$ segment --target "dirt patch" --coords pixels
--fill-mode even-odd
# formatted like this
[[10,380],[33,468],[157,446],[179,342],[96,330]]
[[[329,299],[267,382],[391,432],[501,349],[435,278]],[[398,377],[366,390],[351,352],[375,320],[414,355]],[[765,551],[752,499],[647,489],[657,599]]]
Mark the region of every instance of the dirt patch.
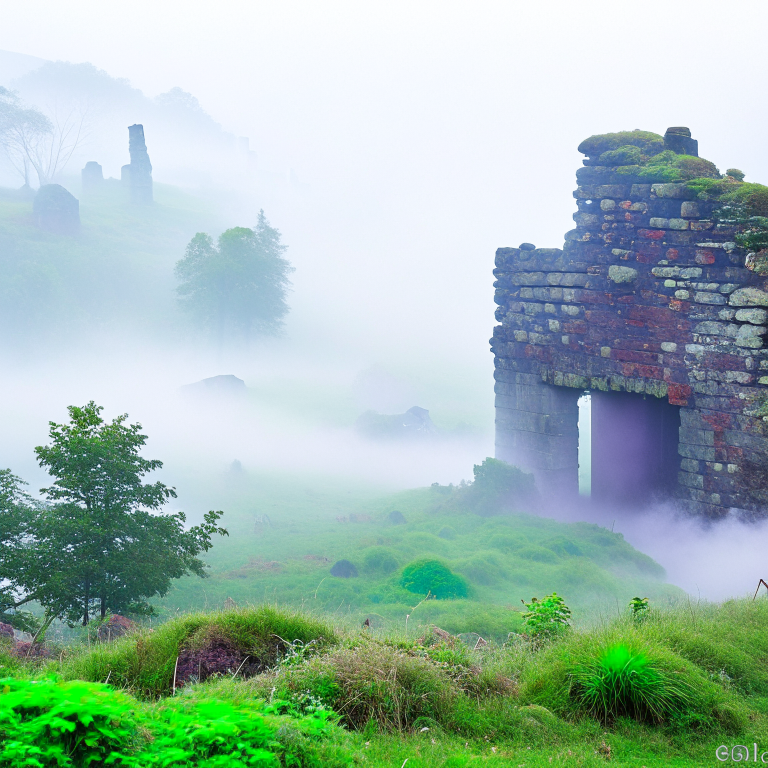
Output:
[[201,682],[212,677],[226,675],[242,677],[249,677],[265,671],[267,667],[261,660],[244,653],[225,638],[211,639],[203,648],[183,648],[180,652],[176,669],[176,687],[182,686],[190,682]]

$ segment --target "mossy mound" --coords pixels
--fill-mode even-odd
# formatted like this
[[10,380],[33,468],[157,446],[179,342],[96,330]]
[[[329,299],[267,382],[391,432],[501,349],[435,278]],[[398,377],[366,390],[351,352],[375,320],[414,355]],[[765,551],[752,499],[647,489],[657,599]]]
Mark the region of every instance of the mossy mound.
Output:
[[721,175],[716,166],[706,159],[672,150],[661,135],[649,132],[637,130],[591,136],[579,145],[579,151],[589,156],[589,160],[585,161],[586,168],[579,169],[577,176],[580,184],[599,183],[655,183],[682,182],[700,178],[720,179]]
[[[198,666],[197,679],[223,672],[247,658],[250,672],[254,673],[273,666],[295,645],[321,647],[338,642],[337,634],[331,626],[306,614],[266,606],[214,613],[194,613],[172,620],[153,630],[144,629],[109,644],[99,644],[88,651],[66,661],[60,669],[64,680],[80,679],[98,682],[108,678],[115,686],[129,689],[138,695],[150,698],[171,694],[174,686],[174,679],[183,663],[190,667],[190,677]],[[207,664],[206,675],[202,674],[202,664]]]
[[409,564],[404,570],[400,582],[401,586],[410,592],[423,595],[430,595],[438,599],[466,598],[468,594],[467,582],[460,576],[451,572],[449,568],[438,560],[419,560]]
[[633,130],[591,136],[583,141],[578,147],[578,151],[592,158],[597,158],[606,153],[621,149],[625,150],[629,147],[636,148],[641,151],[643,155],[650,156],[660,153],[664,150],[664,140],[663,136],[649,131]]
[[386,575],[393,573],[399,566],[398,560],[394,552],[388,548],[377,546],[372,547],[367,550],[363,559],[363,568],[365,572],[369,574]]

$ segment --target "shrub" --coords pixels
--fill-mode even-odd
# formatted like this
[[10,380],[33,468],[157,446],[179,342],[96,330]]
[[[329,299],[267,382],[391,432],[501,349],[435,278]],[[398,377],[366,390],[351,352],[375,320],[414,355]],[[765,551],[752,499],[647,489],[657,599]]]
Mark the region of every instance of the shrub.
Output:
[[593,661],[578,668],[572,674],[573,685],[572,693],[585,711],[603,722],[611,721],[622,715],[638,720],[664,721],[686,709],[691,700],[686,685],[655,668],[642,652],[632,650],[624,644],[615,644],[608,647]]
[[115,753],[120,753],[136,736],[136,725],[130,718],[132,706],[129,697],[113,692],[108,686],[78,681],[61,684],[51,680],[24,680],[0,679],[0,765],[17,766],[43,765],[47,767],[82,766],[101,762]]
[[631,612],[633,619],[637,620],[641,620],[648,614],[649,608],[649,603],[648,598],[633,597],[630,601],[628,606]]
[[536,638],[548,638],[563,632],[570,627],[571,612],[562,598],[553,592],[551,595],[545,596],[541,601],[534,597],[530,603],[526,603],[527,612],[523,614],[523,618],[527,633]]
[[534,545],[523,547],[514,553],[519,558],[536,562],[549,564],[553,564],[558,562],[560,558],[552,549]]
[[363,559],[363,568],[367,573],[376,575],[377,574],[387,575],[394,572],[399,567],[399,563],[395,555],[390,549],[383,547],[372,547],[365,552]]
[[508,575],[497,553],[493,552],[481,552],[469,559],[461,562],[457,564],[460,571],[474,583],[482,585],[493,585],[498,583]]
[[563,536],[559,536],[543,542],[543,546],[562,556],[580,556],[583,554],[582,550],[577,543]]
[[599,163],[602,165],[616,166],[627,165],[635,165],[641,163],[641,151],[639,147],[629,145],[625,145],[614,150],[610,150],[602,153],[599,158]]
[[493,458],[486,458],[481,465],[473,465],[474,480],[468,487],[459,489],[454,502],[462,505],[481,515],[494,515],[512,511],[526,505],[534,503],[537,497],[534,477],[514,466]]
[[384,730],[406,730],[422,717],[444,722],[449,719],[453,704],[460,692],[440,666],[428,658],[420,657],[375,641],[364,641],[355,647],[339,648],[325,655],[316,657],[301,665],[280,669],[273,681],[268,679],[261,682],[274,685],[277,695],[301,703],[307,696],[324,704],[339,713],[344,723],[355,729],[363,729],[372,719]]
[[327,709],[317,708],[302,716],[287,702],[248,701],[236,704],[211,699],[179,698],[168,700],[155,707],[142,707],[134,699],[103,684],[79,682],[60,683],[54,680],[26,681],[0,679],[0,766],[44,766],[48,768],[78,768],[91,765],[115,765],[125,768],[203,766],[210,768],[257,766],[264,768],[278,768],[284,764],[298,767],[319,764],[308,754],[311,743],[329,735],[337,717]]
[[410,592],[422,595],[430,594],[438,599],[447,599],[467,597],[468,592],[467,585],[463,578],[453,573],[446,565],[436,560],[418,560],[406,566],[400,580],[400,585]]
[[354,578],[359,576],[356,566],[351,561],[344,559],[338,561],[330,568],[330,575],[338,578]]

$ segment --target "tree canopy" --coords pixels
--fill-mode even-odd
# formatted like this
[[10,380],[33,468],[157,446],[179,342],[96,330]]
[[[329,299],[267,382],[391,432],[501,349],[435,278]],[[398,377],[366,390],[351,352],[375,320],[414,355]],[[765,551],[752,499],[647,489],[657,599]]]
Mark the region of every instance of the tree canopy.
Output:
[[16,93],[0,86],[0,145],[11,163],[28,185],[30,168],[34,169],[40,186],[51,183],[56,174],[62,171],[77,148],[85,138],[84,125],[86,116],[74,107],[47,116],[33,107],[25,106]]
[[177,493],[161,482],[143,483],[143,476],[162,467],[161,461],[144,459],[139,453],[147,440],[139,424],[126,424],[126,413],[107,423],[101,416],[102,408],[91,402],[82,407],[69,406],[69,424],[50,423],[50,445],[35,448],[39,464],[55,479],[53,485],[41,490],[49,503],[35,503],[21,491],[20,480],[5,470],[0,475],[0,583],[6,583],[5,594],[14,596],[13,609],[35,600],[44,606],[48,616],[86,624],[94,613],[152,613],[148,598],[167,593],[172,580],[190,573],[205,577],[205,566],[198,556],[212,547],[212,535],[228,533],[216,523],[222,512],[207,512],[203,523],[186,530],[184,512],[168,513],[161,509]]
[[260,334],[275,335],[281,330],[287,310],[286,295],[290,283],[288,276],[294,269],[283,256],[286,248],[281,242],[280,232],[269,225],[263,211],[260,211],[257,224],[253,229],[238,227],[226,230],[215,244],[209,235],[198,232],[187,247],[185,257],[176,264],[175,273],[180,282],[177,291],[181,307],[220,344],[234,337],[249,338]]

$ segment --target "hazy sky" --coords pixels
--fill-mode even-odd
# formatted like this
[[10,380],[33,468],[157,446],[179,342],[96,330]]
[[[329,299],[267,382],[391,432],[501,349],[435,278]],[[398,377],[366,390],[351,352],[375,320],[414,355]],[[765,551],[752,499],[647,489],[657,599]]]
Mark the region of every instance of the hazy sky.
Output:
[[[487,344],[493,322],[491,271],[494,248],[529,241],[539,246],[559,246],[572,224],[574,173],[581,159],[575,148],[589,134],[640,127],[663,133],[668,125],[688,125],[699,142],[701,154],[722,168],[740,167],[750,180],[768,180],[765,30],[768,25],[768,5],[760,0],[622,3],[587,0],[583,2],[253,2],[149,2],[111,3],[76,0],[1,0],[0,48],[55,60],[88,61],[154,95],[177,85],[192,93],[226,129],[249,137],[263,167],[292,168],[313,190],[312,203],[302,212],[266,211],[286,235],[297,270],[294,322],[309,306],[316,322],[303,324],[305,333],[333,333],[359,347],[373,334],[402,348],[412,345],[479,356],[490,366]],[[349,314],[324,311],[316,289],[311,303],[300,300],[320,283],[325,287],[326,310],[346,304]],[[344,278],[329,282],[329,272]]]
[[[249,138],[263,168],[285,171],[293,167],[309,193],[266,210],[271,222],[282,229],[296,270],[288,342],[327,353],[335,348],[352,355],[349,375],[372,364],[430,369],[434,378],[468,378],[466,386],[492,420],[492,361],[487,342],[493,327],[492,271],[495,248],[530,241],[541,247],[559,247],[572,225],[574,174],[581,161],[576,145],[590,134],[641,128],[662,133],[670,125],[690,126],[702,154],[723,169],[740,167],[750,180],[768,182],[768,151],[766,144],[768,61],[765,52],[768,6],[765,0],[606,2],[590,0],[483,2],[359,2],[163,1],[0,0],[0,48],[51,60],[88,61],[154,96],[177,85],[190,92],[226,130]],[[239,369],[172,372],[188,380],[220,372],[249,376],[246,364]],[[472,460],[468,455],[446,470],[454,481],[470,475]],[[439,477],[432,466],[406,482],[429,482]],[[34,412],[35,419],[63,418],[63,399],[53,412]],[[252,220],[233,214],[226,226],[252,224]],[[32,422],[32,415],[18,425],[19,441]],[[158,169],[164,162],[153,153],[150,129],[149,152]],[[427,393],[415,404],[433,408]],[[313,453],[330,450],[320,441]]]
[[[530,241],[541,247],[562,246],[564,232],[572,227],[574,174],[581,161],[576,145],[592,133],[641,128],[662,132],[670,125],[689,125],[703,155],[722,168],[740,167],[751,180],[768,181],[765,31],[768,26],[768,4],[759,0],[688,3],[650,0],[642,5],[588,0],[581,2],[233,2],[229,0],[110,3],[80,0],[0,0],[0,48],[51,60],[88,61],[154,96],[177,85],[193,94],[225,129],[249,137],[263,169],[294,170],[309,191],[301,197],[265,204],[270,221],[282,230],[296,269],[288,328],[290,342],[305,353],[341,351],[358,367],[416,365],[474,376],[491,418],[492,360],[487,344],[493,327],[492,273],[495,248]],[[261,201],[255,199],[247,213],[232,210],[223,225],[251,225]],[[148,149],[157,169],[164,160],[153,153],[152,127],[147,125]]]

